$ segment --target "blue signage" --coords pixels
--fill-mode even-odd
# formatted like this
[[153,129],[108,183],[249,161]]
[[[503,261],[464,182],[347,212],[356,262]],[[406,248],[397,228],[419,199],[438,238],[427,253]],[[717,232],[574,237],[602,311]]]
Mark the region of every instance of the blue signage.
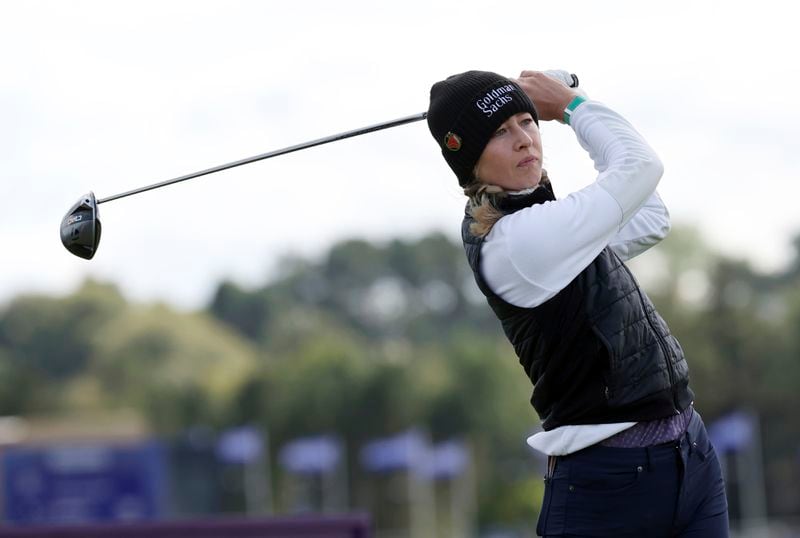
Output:
[[18,446],[6,448],[0,454],[0,463],[5,520],[10,523],[25,524],[45,524],[123,521],[138,521],[156,518],[163,514],[166,497],[165,457],[163,448],[157,441],[134,443],[81,443],[44,446]]

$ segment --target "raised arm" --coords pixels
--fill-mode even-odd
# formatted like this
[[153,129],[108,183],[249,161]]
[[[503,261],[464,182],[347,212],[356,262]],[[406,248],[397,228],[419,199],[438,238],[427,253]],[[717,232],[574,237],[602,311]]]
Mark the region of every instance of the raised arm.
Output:
[[[537,306],[559,292],[608,245],[653,194],[663,172],[659,158],[639,134],[624,118],[601,103],[587,100],[575,109],[571,118],[571,125],[581,146],[588,151],[599,173],[594,183],[560,200],[532,206],[500,219],[488,236],[482,250],[482,273],[488,284],[504,300],[520,306]],[[520,84],[542,110],[541,119],[559,119],[557,98],[541,105],[535,94],[543,83],[538,77],[526,76],[524,71]]]

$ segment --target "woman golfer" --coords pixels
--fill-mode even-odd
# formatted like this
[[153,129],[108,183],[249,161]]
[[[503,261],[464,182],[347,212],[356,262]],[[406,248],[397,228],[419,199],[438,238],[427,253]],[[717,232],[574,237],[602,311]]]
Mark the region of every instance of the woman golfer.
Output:
[[[655,190],[663,171],[659,158],[632,126],[618,114],[541,72],[524,71],[516,81],[489,72],[471,71],[447,78],[431,87],[428,123],[432,134],[469,200],[461,230],[467,257],[479,287],[492,307],[534,387],[530,401],[542,420],[543,431],[527,439],[531,446],[549,456],[544,498],[536,532],[544,536],[687,537],[717,538],[728,535],[727,503],[719,464],[699,414],[693,410],[687,363],[679,343],[624,263],[659,242],[669,230],[669,214]],[[599,171],[593,184],[557,200],[542,164],[543,154],[538,122],[556,120],[569,124]]]

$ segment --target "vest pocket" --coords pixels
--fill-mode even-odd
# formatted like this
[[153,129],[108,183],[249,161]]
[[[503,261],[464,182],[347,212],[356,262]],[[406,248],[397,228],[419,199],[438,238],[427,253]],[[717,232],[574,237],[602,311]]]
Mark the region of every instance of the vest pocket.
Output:
[[605,355],[605,364],[603,368],[602,375],[603,395],[607,403],[610,407],[614,407],[614,402],[618,387],[615,386],[613,373],[616,362],[613,357],[613,351],[608,341],[595,325],[591,328],[598,341],[598,354]]
[[598,327],[594,326],[592,330],[598,342],[597,347],[597,354],[605,354],[606,360],[602,375],[603,395],[607,405],[611,408],[623,407],[657,392],[665,390],[671,386],[668,370],[671,366],[666,358],[662,361],[653,360],[661,356],[659,353],[653,354],[653,349],[660,345],[656,338],[642,338],[643,342],[632,353],[621,356],[620,350],[616,350]]

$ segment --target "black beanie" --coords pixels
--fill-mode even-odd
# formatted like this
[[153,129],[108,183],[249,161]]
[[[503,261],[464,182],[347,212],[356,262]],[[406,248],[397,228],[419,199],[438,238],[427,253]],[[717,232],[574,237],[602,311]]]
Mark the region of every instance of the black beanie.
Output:
[[433,85],[430,92],[430,103],[427,116],[428,126],[446,161],[456,175],[461,186],[466,186],[473,177],[473,170],[490,138],[500,125],[510,117],[521,112],[530,112],[538,126],[538,116],[533,103],[515,82],[495,73],[482,71],[468,71],[448,78]]

